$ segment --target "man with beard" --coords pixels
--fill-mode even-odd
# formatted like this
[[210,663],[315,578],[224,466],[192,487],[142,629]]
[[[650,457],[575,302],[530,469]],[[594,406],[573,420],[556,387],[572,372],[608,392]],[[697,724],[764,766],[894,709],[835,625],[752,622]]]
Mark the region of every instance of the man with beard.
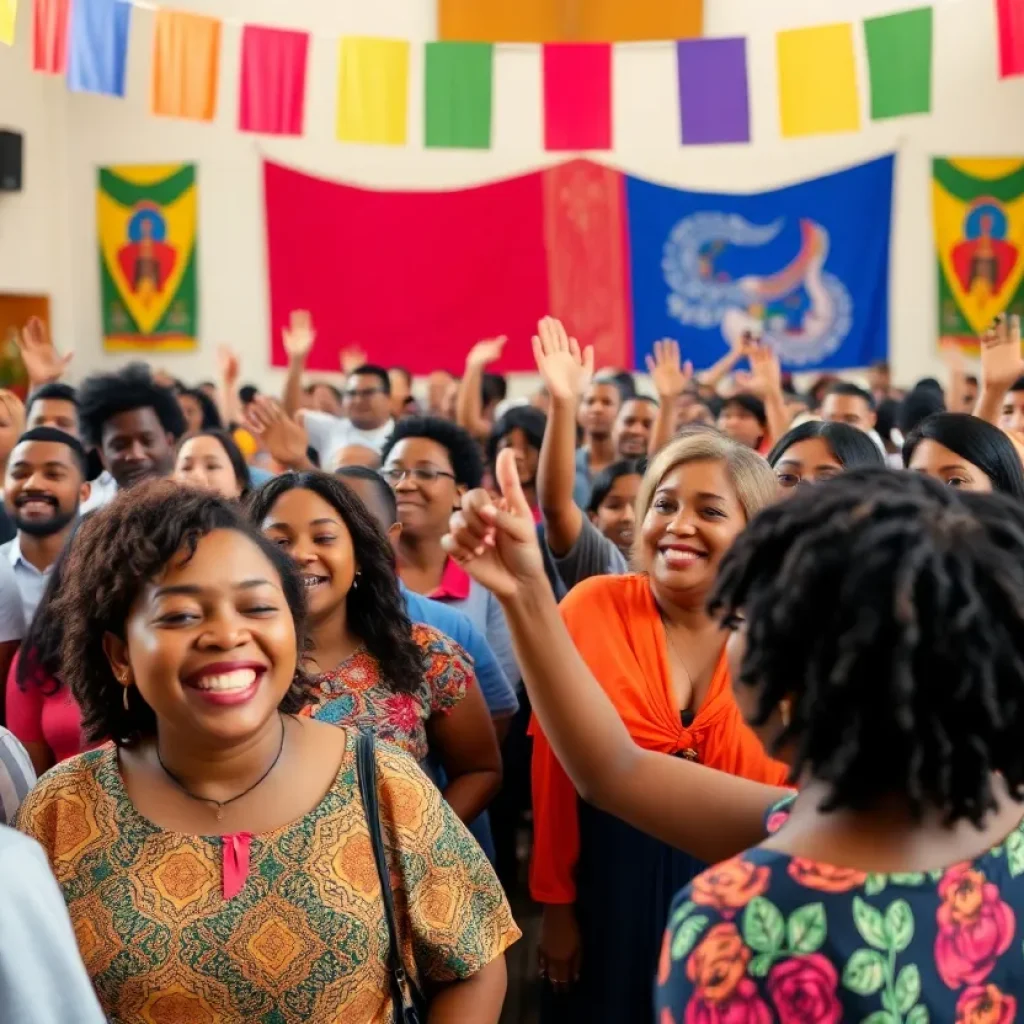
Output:
[[86,479],[86,454],[79,441],[69,434],[51,427],[37,427],[24,433],[15,447],[8,462],[4,484],[4,507],[18,530],[15,539],[1,546],[0,550],[12,567],[19,591],[26,624],[30,622],[40,601],[51,571],[72,529],[82,502],[89,498],[90,486]]
[[105,471],[99,482],[105,484],[108,476],[114,487],[103,486],[103,502],[94,500],[85,507],[87,512],[112,497],[114,490],[126,488],[144,479],[169,476],[173,469],[175,460],[175,445],[186,429],[184,418],[174,393],[154,382],[147,367],[142,364],[131,364],[118,372],[91,376],[79,388],[79,412],[83,442],[98,453]]

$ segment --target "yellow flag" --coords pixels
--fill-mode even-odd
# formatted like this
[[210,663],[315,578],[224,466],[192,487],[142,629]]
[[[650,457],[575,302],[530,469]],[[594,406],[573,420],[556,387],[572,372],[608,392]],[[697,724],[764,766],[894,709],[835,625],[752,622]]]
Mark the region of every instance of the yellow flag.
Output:
[[0,44],[13,45],[15,41],[15,26],[17,10],[17,0],[0,0]]
[[404,146],[407,140],[409,57],[410,47],[407,41],[362,37],[346,37],[341,40],[337,136],[342,141]]
[[860,108],[854,52],[852,24],[846,23],[780,32],[777,38],[780,109],[782,136],[788,137],[854,131],[860,127]]

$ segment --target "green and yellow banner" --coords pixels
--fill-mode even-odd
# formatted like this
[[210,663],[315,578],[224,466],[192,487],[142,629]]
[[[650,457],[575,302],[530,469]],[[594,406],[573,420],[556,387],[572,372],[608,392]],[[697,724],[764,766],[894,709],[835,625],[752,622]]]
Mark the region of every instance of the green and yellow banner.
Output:
[[933,160],[933,203],[939,278],[939,335],[944,339],[956,339],[967,348],[977,348],[979,335],[1004,311],[1024,315],[1024,158],[942,158]]
[[113,352],[191,351],[197,347],[198,310],[197,301],[197,192],[195,164],[108,167],[99,169],[97,201],[97,225],[100,253],[102,313],[105,349]]

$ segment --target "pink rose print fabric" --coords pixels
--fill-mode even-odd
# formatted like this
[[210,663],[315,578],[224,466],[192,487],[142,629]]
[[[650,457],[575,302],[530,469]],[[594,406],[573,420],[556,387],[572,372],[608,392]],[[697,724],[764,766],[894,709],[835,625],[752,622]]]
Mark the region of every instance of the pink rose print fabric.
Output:
[[[936,871],[881,875],[830,865],[756,848],[707,870],[677,896],[669,918],[657,979],[657,1024],[861,1024],[1014,1024],[1024,976],[1024,939],[1016,922],[1024,910],[1024,824],[999,845],[977,859]],[[774,808],[768,819],[769,832],[784,827],[790,800]]]

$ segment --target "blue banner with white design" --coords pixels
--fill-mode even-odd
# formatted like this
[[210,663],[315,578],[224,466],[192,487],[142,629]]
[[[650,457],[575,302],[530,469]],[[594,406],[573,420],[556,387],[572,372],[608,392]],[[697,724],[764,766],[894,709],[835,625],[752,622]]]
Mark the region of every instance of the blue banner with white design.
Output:
[[685,357],[699,369],[713,365],[746,330],[760,333],[777,349],[785,368],[796,371],[865,367],[888,356],[888,278],[894,157],[888,156],[847,170],[779,190],[752,195],[728,195],[682,191],[630,177],[626,179],[633,306],[635,365],[641,368],[659,338],[677,338]]

